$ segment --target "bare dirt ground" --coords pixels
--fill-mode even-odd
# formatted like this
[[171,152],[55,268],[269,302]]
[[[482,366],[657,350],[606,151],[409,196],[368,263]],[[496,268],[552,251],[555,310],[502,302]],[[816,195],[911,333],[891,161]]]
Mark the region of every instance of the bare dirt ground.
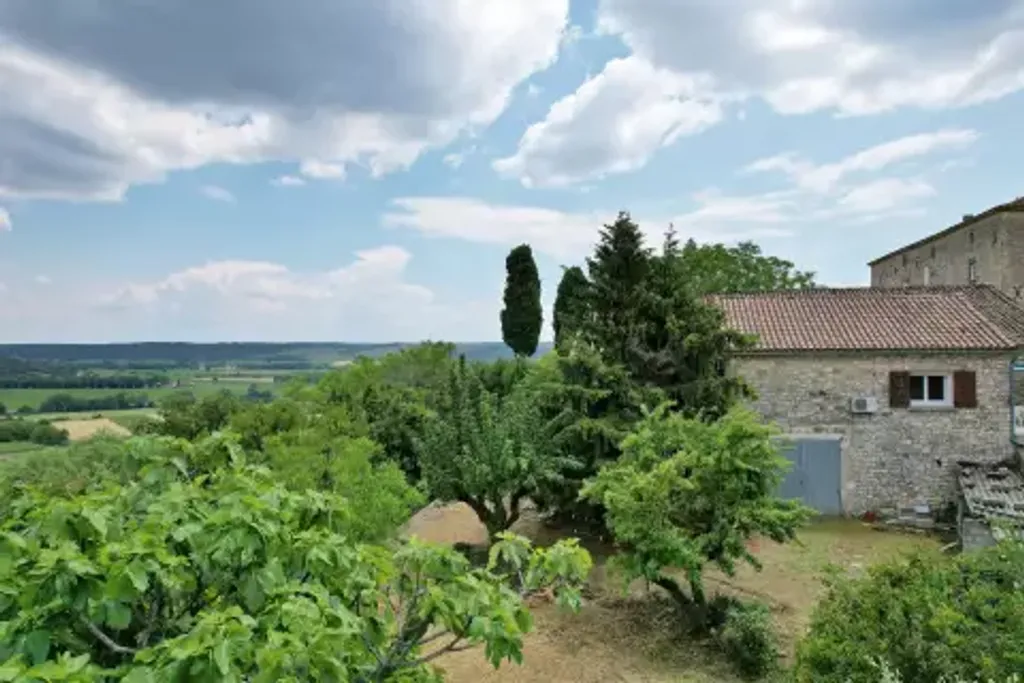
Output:
[[[634,584],[628,591],[604,568],[609,548],[588,544],[596,564],[591,579],[592,596],[578,615],[563,613],[550,604],[534,607],[535,631],[526,638],[523,666],[505,663],[495,671],[477,649],[456,653],[437,659],[452,683],[618,683],[704,683],[737,681],[726,663],[709,645],[693,641],[683,632],[670,605],[663,600],[657,590]],[[807,625],[813,606],[822,593],[821,574],[827,564],[834,563],[855,574],[868,566],[917,548],[938,552],[939,542],[931,537],[877,531],[856,521],[831,521],[814,524],[802,533],[798,544],[757,543],[755,552],[765,565],[761,573],[744,566],[734,578],[711,572],[707,578],[708,590],[762,600],[772,606],[778,633],[788,653]],[[468,506],[460,504],[426,508],[411,519],[406,532],[428,541],[443,543],[482,543],[487,539],[484,529]],[[542,524],[535,515],[525,515],[514,530],[543,544],[550,542],[559,535]]]
[[116,436],[122,436],[126,437],[132,435],[129,430],[106,417],[75,420],[63,420],[54,424],[68,432],[70,440],[75,441],[88,439],[102,432],[106,432]]

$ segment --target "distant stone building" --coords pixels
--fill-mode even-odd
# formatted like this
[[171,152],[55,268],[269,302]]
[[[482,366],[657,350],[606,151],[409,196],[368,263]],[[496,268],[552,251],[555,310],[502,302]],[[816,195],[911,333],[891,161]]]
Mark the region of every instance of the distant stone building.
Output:
[[956,500],[956,469],[958,461],[995,463],[1015,459],[1009,374],[1010,364],[1024,346],[1024,309],[992,286],[820,289],[716,296],[712,300],[723,309],[729,327],[758,336],[756,347],[737,358],[733,367],[759,394],[752,407],[782,428],[792,445],[786,456],[795,464],[783,486],[783,496],[802,499],[823,514],[857,514],[869,511],[933,510]]
[[870,262],[872,287],[890,287],[981,284],[993,286],[1024,306],[1024,197],[1013,201],[993,207],[979,214],[964,216],[962,221],[953,226],[891,252]]

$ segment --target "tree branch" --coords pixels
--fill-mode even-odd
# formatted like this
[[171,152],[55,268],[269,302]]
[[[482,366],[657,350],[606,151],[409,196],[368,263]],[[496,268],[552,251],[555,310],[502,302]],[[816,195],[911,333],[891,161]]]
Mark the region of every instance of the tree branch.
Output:
[[138,650],[121,645],[113,640],[96,626],[92,622],[82,615],[78,615],[79,622],[94,636],[112,651],[118,654],[135,654]]
[[458,644],[463,640],[463,636],[457,636],[445,646],[431,653],[413,661],[410,665],[414,667],[420,666],[429,662],[444,654],[462,651],[470,649],[476,646],[474,643],[468,643]]

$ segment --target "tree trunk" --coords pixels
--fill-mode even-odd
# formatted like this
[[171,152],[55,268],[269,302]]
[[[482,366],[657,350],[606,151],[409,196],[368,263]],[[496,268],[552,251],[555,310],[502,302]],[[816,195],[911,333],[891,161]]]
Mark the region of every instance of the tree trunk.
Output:
[[653,580],[653,583],[666,591],[684,612],[694,606],[694,601],[686,594],[675,580],[664,576],[660,576]]

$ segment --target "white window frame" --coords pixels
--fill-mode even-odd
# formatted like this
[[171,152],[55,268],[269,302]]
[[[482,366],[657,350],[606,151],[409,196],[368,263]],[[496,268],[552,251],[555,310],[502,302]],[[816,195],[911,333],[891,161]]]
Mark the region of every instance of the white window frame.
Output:
[[[954,406],[953,395],[953,378],[952,373],[932,371],[911,371],[911,383],[915,377],[922,377],[924,385],[924,399],[918,399],[910,398],[910,408],[951,408]],[[928,396],[928,379],[931,377],[943,377],[943,399],[933,399]]]
[[923,284],[928,287],[931,283],[931,269],[929,265],[925,265],[923,268]]
[[976,259],[972,258],[968,260],[968,284],[976,284],[978,280],[977,269],[977,264]]

